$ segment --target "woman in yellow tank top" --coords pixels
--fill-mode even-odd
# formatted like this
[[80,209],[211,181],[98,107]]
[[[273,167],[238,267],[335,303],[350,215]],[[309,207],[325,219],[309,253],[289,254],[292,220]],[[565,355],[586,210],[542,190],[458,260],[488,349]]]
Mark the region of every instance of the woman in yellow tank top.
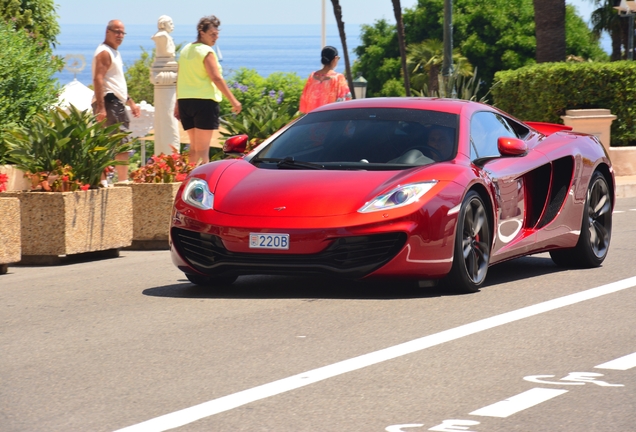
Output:
[[222,76],[222,70],[215,53],[212,48],[218,39],[220,20],[214,16],[202,17],[197,26],[197,42],[187,44],[180,52],[178,63],[179,67],[177,79],[177,102],[174,109],[174,116],[180,120],[190,140],[190,161],[200,164],[209,163],[209,155],[210,141],[218,135],[220,110],[219,105],[224,95],[232,106],[232,111],[237,114],[241,112],[241,104],[232,94]]

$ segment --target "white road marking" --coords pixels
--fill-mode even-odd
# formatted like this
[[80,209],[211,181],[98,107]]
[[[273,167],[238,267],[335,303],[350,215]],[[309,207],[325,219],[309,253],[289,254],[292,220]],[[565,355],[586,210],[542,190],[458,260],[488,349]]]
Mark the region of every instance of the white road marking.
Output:
[[627,355],[611,361],[602,364],[594,367],[594,368],[617,370],[627,370],[632,368],[636,366],[636,352],[631,354]]
[[395,425],[389,426],[384,430],[387,432],[406,432],[402,429],[405,428],[420,428],[424,426],[423,424],[403,424],[399,425]]
[[472,415],[504,418],[521,411],[541,403],[568,392],[568,390],[538,388],[537,387],[507,399],[485,407],[470,413]]
[[121,429],[115,432],[160,432],[175,428],[254,402],[366,367],[380,363],[500,326],[567,306],[627,289],[636,286],[636,276],[623,280],[533,305],[484,319],[373,352],[305,372],[206,402],[161,416]]

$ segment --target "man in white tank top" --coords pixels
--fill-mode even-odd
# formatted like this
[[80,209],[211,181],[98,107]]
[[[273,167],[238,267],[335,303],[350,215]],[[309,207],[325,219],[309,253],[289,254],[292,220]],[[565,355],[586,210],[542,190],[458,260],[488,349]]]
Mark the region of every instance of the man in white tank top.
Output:
[[[134,117],[140,117],[140,109],[128,95],[127,86],[123,69],[123,62],[120,54],[117,49],[123,41],[125,34],[124,24],[118,20],[111,20],[107,26],[104,42],[98,46],[95,52],[92,63],[94,94],[93,111],[98,121],[106,120],[106,126],[116,123],[122,123],[122,129],[128,132],[129,120],[125,107],[128,104]],[[128,181],[128,165],[117,165],[116,168],[119,181]],[[116,160],[128,161],[128,152],[117,155]]]

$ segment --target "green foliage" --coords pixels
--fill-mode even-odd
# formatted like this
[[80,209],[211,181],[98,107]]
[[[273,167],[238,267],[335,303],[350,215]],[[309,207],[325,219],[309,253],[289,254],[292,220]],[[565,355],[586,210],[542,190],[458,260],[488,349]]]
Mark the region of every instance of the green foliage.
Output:
[[232,114],[226,115],[222,118],[223,128],[221,131],[221,135],[226,138],[230,136],[245,134],[249,135],[251,146],[259,145],[258,144],[294,119],[299,116],[296,105],[291,105],[287,103],[278,104],[274,98],[266,96],[258,103],[253,104],[236,116]]
[[405,90],[403,80],[394,78],[391,78],[384,83],[381,90],[377,96],[386,97],[405,97]]
[[355,52],[358,57],[353,66],[353,75],[363,75],[367,82],[367,96],[372,97],[392,92],[393,84],[388,85],[391,88],[383,89],[384,84],[393,79],[400,79],[401,63],[396,28],[385,20],[379,20],[372,26],[363,24],[361,34],[361,45],[355,48]]
[[[536,47],[533,0],[453,0],[453,45],[475,67],[479,69],[481,78],[487,87],[492,83],[495,72],[522,67],[534,63]],[[402,80],[397,39],[395,27],[380,19],[372,26],[362,25],[361,39],[362,43],[355,51],[359,58],[354,65],[354,73],[363,75],[368,82],[368,96],[375,96],[388,93],[383,86],[391,79]],[[417,6],[412,9],[407,8],[403,15],[407,46],[431,39],[443,40],[443,12],[444,0],[418,0]],[[566,34],[567,54],[598,61],[607,59],[598,42],[581,18],[576,15],[574,8],[568,5],[566,9]]]
[[[575,9],[569,5],[566,9],[566,55],[580,57],[584,59],[592,59],[598,61],[609,61],[609,55],[602,49],[598,43],[599,38],[594,31],[589,31],[583,19],[575,13]],[[619,16],[616,12],[614,15]]]
[[477,74],[476,68],[471,76],[466,76],[458,70],[454,70],[448,78],[438,75],[438,83],[437,90],[430,90],[426,84],[422,90],[414,90],[414,94],[421,97],[432,97],[451,98],[483,102],[488,103],[487,99],[489,92],[479,98],[479,94],[481,82]]
[[[270,74],[267,78],[262,77],[254,69],[240,68],[227,80],[229,88],[242,105],[243,110],[259,104],[265,95],[279,100],[287,105],[298,107],[300,98],[304,84],[304,80],[295,73],[286,73],[278,72]],[[229,114],[231,111],[231,106],[225,97],[221,103],[221,114]]]
[[585,62],[581,63],[544,63],[511,71],[498,72],[495,77],[497,85],[491,89],[494,102],[499,108],[523,120],[561,123],[560,116],[564,115],[566,109],[587,109],[600,108],[609,109],[617,118],[611,125],[611,146],[636,145],[636,65],[632,60],[608,63]]
[[80,111],[71,105],[69,113],[57,108],[35,115],[26,126],[12,128],[7,132],[6,143],[8,150],[7,160],[11,163],[16,164],[18,168],[31,173],[50,172],[54,171],[61,165],[69,165],[72,169],[76,179],[92,186],[98,186],[103,170],[111,165],[123,164],[124,162],[115,161],[115,155],[131,150],[131,145],[122,141],[129,133],[119,132],[120,124],[104,127],[102,123],[97,123],[94,117],[86,111]]
[[0,163],[4,155],[2,148],[2,133],[12,125],[20,124],[26,121],[36,113],[44,110],[56,102],[58,89],[56,80],[51,76],[62,67],[62,62],[40,46],[37,40],[29,36],[23,31],[17,31],[7,24],[0,20],[0,44],[2,51],[0,58]]
[[0,21],[10,22],[16,31],[23,30],[33,38],[39,41],[40,44],[50,50],[57,42],[56,38],[60,31],[59,25],[57,21],[58,16],[55,9],[56,6],[53,0],[0,0]]
[[142,51],[141,57],[128,67],[125,73],[126,81],[128,89],[128,93],[133,100],[137,103],[144,101],[154,106],[154,86],[150,80],[150,70],[155,58],[155,49],[153,49],[151,53],[147,52],[143,47],[140,47]]
[[[408,48],[408,55],[407,59],[409,72],[410,72],[411,88],[415,91],[421,91],[428,89],[428,93],[436,91],[440,87],[436,84],[439,78],[439,74],[443,65],[443,42],[435,39],[412,44]],[[455,49],[452,57],[453,65],[452,69],[455,77],[459,75],[469,77],[473,74],[473,67],[467,59],[460,54],[459,50]]]

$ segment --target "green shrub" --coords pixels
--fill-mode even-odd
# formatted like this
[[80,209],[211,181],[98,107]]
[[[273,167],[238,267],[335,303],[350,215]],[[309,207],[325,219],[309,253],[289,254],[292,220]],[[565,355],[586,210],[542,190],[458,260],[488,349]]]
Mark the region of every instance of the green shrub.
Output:
[[297,106],[292,106],[287,103],[278,103],[275,97],[265,96],[259,103],[255,103],[251,106],[244,110],[238,115],[231,114],[223,116],[221,120],[223,127],[221,130],[221,135],[226,138],[233,135],[247,134],[250,139],[250,148],[257,145],[278,130],[300,115],[297,110]]
[[[297,109],[305,81],[295,73],[287,73],[277,72],[270,75],[266,78],[262,77],[254,69],[241,68],[227,80],[229,88],[242,105],[244,111],[245,110],[260,103],[265,96],[270,96],[279,101]],[[221,103],[221,114],[227,114],[231,112],[231,106],[225,97]]]
[[140,47],[142,51],[141,57],[130,66],[128,66],[125,74],[129,96],[137,103],[144,101],[154,106],[154,84],[149,80],[150,70],[155,59],[155,49],[153,49],[151,53],[147,52],[143,47]]
[[103,170],[111,165],[125,164],[125,162],[115,161],[115,155],[131,150],[131,143],[121,142],[129,133],[119,131],[120,124],[104,127],[102,123],[97,123],[93,115],[85,111],[80,111],[71,105],[69,113],[57,108],[35,115],[26,125],[10,129],[6,135],[6,143],[8,150],[7,158],[10,163],[16,164],[18,168],[32,174],[54,172],[62,165],[71,167],[75,179],[92,187],[98,187]]
[[62,67],[62,60],[51,56],[48,46],[43,46],[42,42],[32,37],[24,30],[16,30],[10,25],[0,20],[0,45],[2,49],[0,56],[0,164],[4,163],[6,152],[3,142],[3,132],[12,126],[25,122],[35,114],[44,110],[57,101],[58,86],[53,74]]
[[630,60],[610,63],[596,62],[570,63],[544,63],[515,70],[498,72],[495,76],[496,84],[491,91],[495,106],[523,120],[562,123],[560,116],[565,115],[566,109],[591,109],[598,108],[609,109],[617,118],[611,125],[611,146],[636,145],[636,63]]

